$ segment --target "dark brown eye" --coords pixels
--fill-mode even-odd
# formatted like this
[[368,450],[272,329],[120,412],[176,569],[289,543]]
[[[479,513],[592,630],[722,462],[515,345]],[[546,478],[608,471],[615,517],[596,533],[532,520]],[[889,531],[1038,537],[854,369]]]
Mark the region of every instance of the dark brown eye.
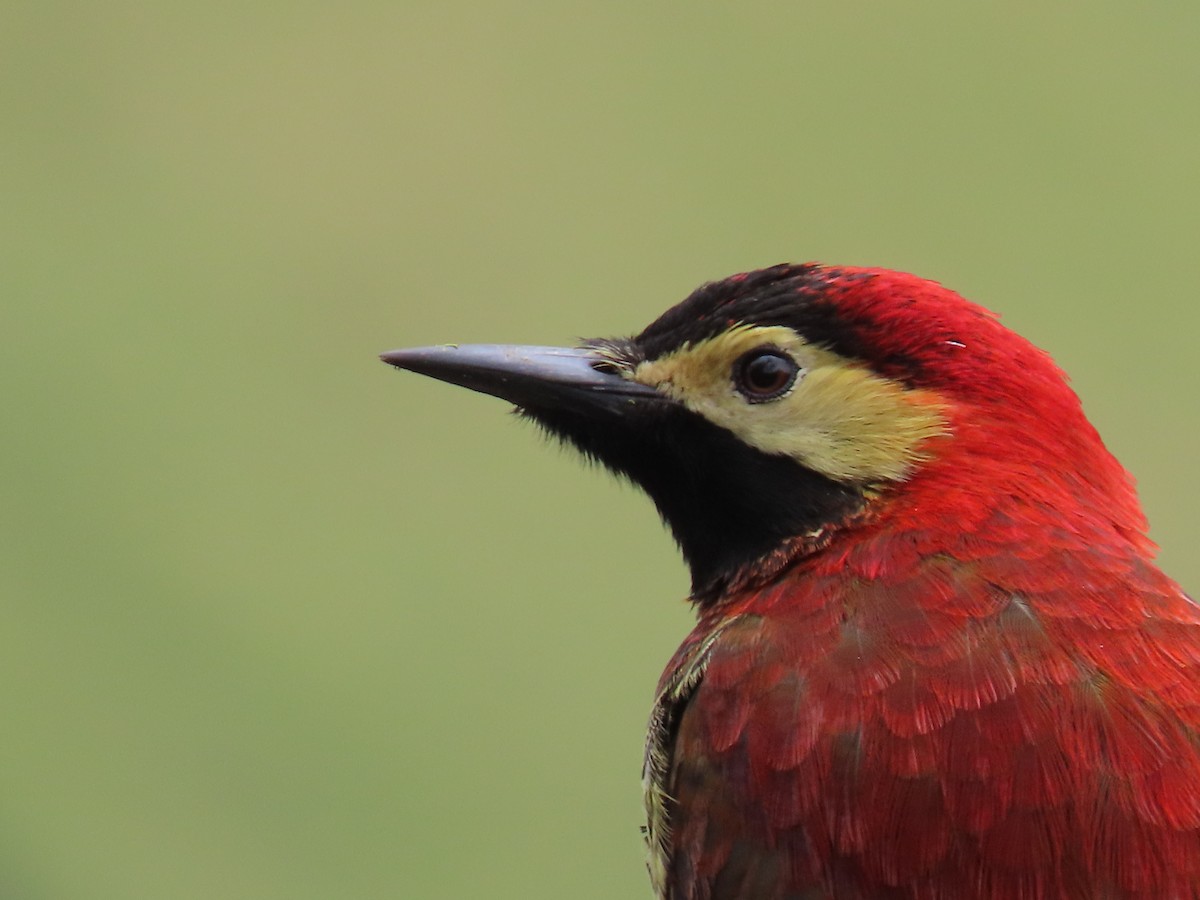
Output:
[[742,356],[734,366],[734,383],[739,392],[752,403],[774,400],[786,393],[795,382],[799,369],[796,363],[790,356],[776,349],[757,349]]

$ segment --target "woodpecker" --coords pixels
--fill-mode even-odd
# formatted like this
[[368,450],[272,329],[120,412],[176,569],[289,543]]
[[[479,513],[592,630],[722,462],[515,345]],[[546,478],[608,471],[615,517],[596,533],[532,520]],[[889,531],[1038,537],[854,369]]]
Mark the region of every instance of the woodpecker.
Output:
[[1105,447],[1053,360],[982,308],[934,282],[890,270],[789,263],[704,285],[632,338],[590,340],[575,348],[473,345],[396,350],[381,357],[394,366],[504,398],[539,426],[641,487],[653,501],[689,565],[697,625],[666,667],[651,714],[643,770],[649,873],[661,900],[1183,900],[1200,898],[1200,607],[1158,569],[1132,479]]

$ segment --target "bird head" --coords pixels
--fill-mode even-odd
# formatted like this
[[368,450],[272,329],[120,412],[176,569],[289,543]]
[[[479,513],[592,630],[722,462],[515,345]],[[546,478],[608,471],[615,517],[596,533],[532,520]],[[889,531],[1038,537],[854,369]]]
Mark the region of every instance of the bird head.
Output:
[[947,516],[964,528],[998,513],[1062,529],[1072,524],[1055,518],[1055,508],[1100,512],[1127,541],[1145,543],[1144,524],[1129,477],[1104,447],[1050,356],[1002,326],[994,315],[931,281],[889,270],[807,265],[778,265],[704,285],[632,338],[586,340],[579,348],[455,345],[392,351],[381,356],[389,364],[507,399],[543,428],[645,489],[672,531],[692,572],[693,598],[704,603],[756,571],[778,567],[822,545],[837,531],[890,521],[894,532],[907,522]]

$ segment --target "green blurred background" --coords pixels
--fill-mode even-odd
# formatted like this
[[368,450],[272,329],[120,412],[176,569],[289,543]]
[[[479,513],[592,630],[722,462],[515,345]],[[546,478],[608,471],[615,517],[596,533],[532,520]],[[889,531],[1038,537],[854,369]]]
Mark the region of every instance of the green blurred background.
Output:
[[367,3],[8,2],[0,12],[0,295],[4,342],[3,624],[0,628],[0,896],[7,898],[649,898],[639,834],[641,735],[657,673],[689,626],[685,572],[647,501],[538,439],[497,401],[384,368],[374,354],[389,347],[450,341],[550,342],[636,330],[701,281],[789,259],[884,265],[935,277],[994,309],[1062,362],[1110,445],[1137,476],[1166,568],[1199,589],[1197,283],[1200,5],[993,4]]

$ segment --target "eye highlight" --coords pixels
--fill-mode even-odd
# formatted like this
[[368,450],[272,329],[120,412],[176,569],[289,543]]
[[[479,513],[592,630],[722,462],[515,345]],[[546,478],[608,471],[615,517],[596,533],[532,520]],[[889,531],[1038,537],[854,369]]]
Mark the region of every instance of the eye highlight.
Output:
[[785,395],[794,384],[799,372],[799,367],[792,357],[780,350],[772,348],[758,348],[747,353],[738,359],[733,368],[733,379],[735,388],[751,403],[771,401]]

